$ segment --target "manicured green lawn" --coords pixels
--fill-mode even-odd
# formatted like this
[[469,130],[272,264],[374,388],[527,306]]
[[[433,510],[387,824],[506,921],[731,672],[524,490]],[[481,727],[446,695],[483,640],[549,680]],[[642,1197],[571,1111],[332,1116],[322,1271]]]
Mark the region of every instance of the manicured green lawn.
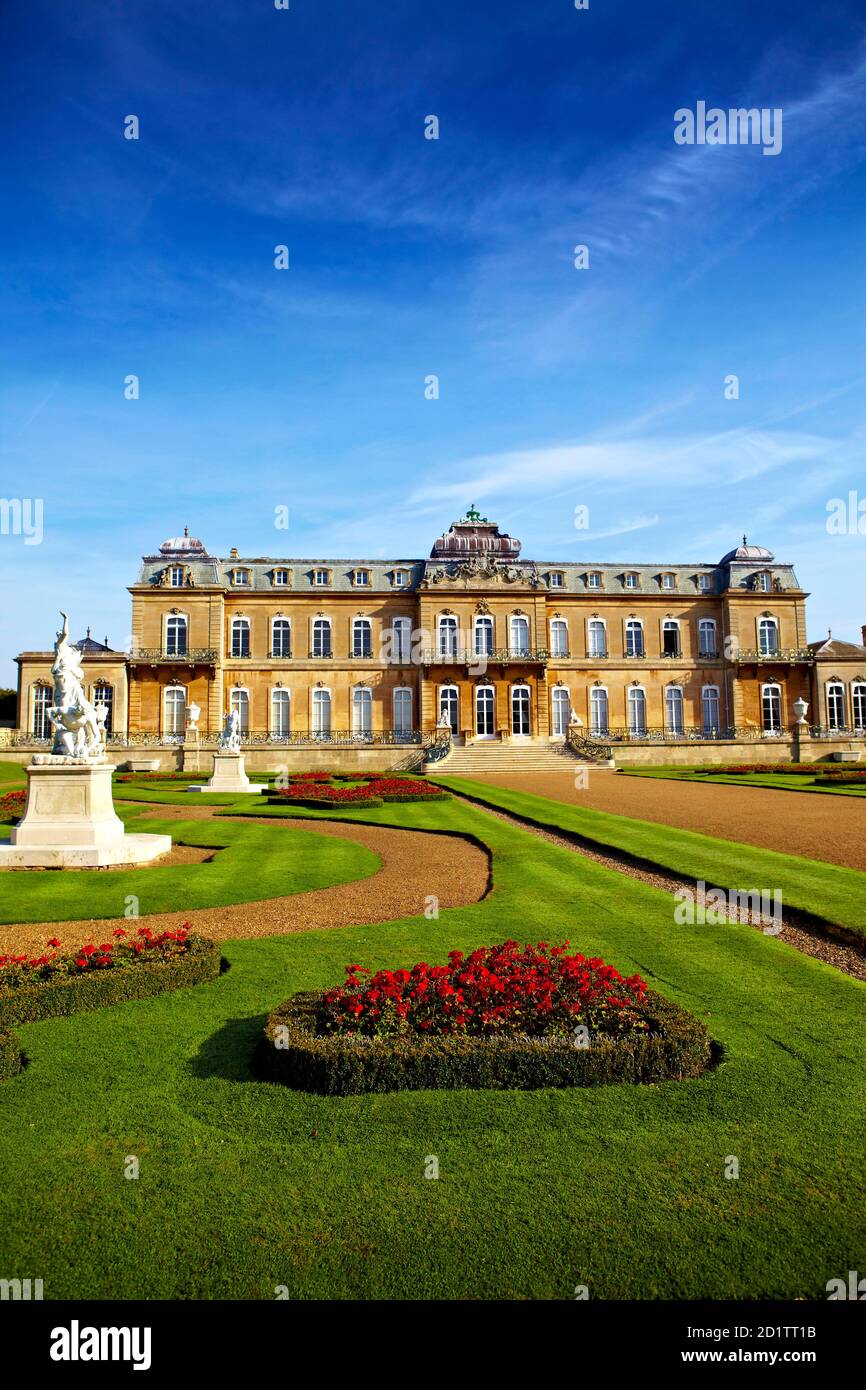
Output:
[[815,776],[821,776],[820,772],[800,774],[764,773],[728,774],[718,772],[700,772],[692,768],[666,767],[617,769],[620,775],[690,781],[709,782],[736,785],[754,786],[837,795],[866,796],[866,785],[845,787],[823,786],[815,785]]
[[[862,1120],[866,987],[746,926],[676,927],[670,897],[455,801],[435,806],[392,806],[353,814],[352,819],[464,832],[482,838],[494,854],[494,892],[477,905],[394,923],[227,944],[230,971],[208,986],[19,1029],[32,1066],[0,1089],[0,1251],[4,1274],[44,1278],[45,1297],[270,1298],[281,1284],[296,1298],[572,1298],[579,1283],[601,1298],[821,1298],[828,1279],[866,1266],[866,1142]],[[250,1073],[251,1052],[266,1011],[289,993],[335,982],[345,963],[405,964],[509,937],[571,942],[649,980],[654,987],[704,1018],[725,1049],[723,1065],[699,1080],[656,1087],[527,1092],[419,1092],[327,1099],[257,1082]],[[288,856],[305,832],[265,827]],[[140,1178],[123,1178],[126,1155],[140,1157]],[[423,1178],[427,1155],[439,1156],[439,1181]],[[723,1177],[730,1154],[740,1160],[738,1180]]]
[[293,835],[289,853],[282,834],[267,827],[239,825],[226,820],[160,820],[142,816],[138,807],[118,806],[117,810],[131,832],[171,834],[175,842],[220,849],[211,862],[110,872],[98,871],[23,873],[5,872],[0,880],[0,922],[43,921],[124,916],[127,896],[134,893],[139,898],[139,914],[173,912],[281,896],[362,878],[378,871],[379,858],[360,844],[305,832]]
[[0,761],[0,796],[8,791],[24,786],[26,782],[26,776],[23,763],[4,761]]
[[796,857],[738,842],[723,840],[657,823],[628,818],[464,778],[439,778],[430,779],[474,799],[519,815],[538,825],[573,832],[598,845],[628,852],[658,866],[725,889],[781,891],[783,905],[802,910],[866,936],[866,874],[839,866]]

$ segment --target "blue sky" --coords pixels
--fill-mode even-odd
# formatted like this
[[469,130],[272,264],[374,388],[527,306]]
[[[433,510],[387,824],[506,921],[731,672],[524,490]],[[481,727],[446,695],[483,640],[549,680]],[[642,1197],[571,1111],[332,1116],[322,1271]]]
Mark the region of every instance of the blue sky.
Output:
[[[523,540],[526,557],[563,560],[714,561],[745,533],[796,566],[810,599],[810,634],[860,638],[865,537],[827,535],[827,501],[853,490],[864,499],[866,23],[862,0],[661,4],[600,0],[577,12],[571,0],[438,0],[293,0],[287,12],[267,1],[7,0],[0,13],[2,165],[0,197],[0,496],[44,499],[43,543],[0,535],[0,683],[13,681],[15,651],[50,644],[61,598],[79,629],[125,644],[137,558],[186,525],[216,552],[333,556],[426,555],[433,540],[471,501]],[[783,151],[768,158],[758,146],[677,146],[673,113],[697,104],[782,108]],[[275,507],[290,507],[289,532],[274,530]],[[124,117],[139,116],[140,139],[123,139]],[[290,270],[274,269],[275,245],[289,246]],[[574,269],[574,245],[590,247],[589,269]],[[440,119],[439,141],[423,139],[426,115]],[[140,400],[123,398],[127,375],[140,377]],[[574,530],[574,507],[589,507],[590,529]],[[727,375],[740,377],[739,400],[724,398]],[[440,399],[424,399],[429,374],[440,377]]]

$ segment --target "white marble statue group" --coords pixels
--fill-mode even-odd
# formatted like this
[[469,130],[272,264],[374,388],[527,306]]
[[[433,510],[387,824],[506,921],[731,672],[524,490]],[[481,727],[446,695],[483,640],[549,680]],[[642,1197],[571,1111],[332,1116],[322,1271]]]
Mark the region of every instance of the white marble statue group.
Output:
[[84,673],[78,650],[68,642],[68,615],[61,611],[62,628],[56,635],[51,673],[54,681],[53,704],[48,707],[47,714],[53,730],[52,757],[78,761],[96,761],[103,755],[103,742],[97,710],[84,693]]
[[219,749],[221,753],[239,754],[241,750],[240,725],[240,717],[237,709],[233,709],[226,715],[224,729],[219,739]]

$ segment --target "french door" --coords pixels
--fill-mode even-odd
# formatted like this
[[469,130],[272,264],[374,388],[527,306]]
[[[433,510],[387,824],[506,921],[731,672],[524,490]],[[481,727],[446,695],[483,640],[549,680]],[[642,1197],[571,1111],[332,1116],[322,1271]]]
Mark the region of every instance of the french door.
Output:
[[476,736],[480,739],[486,739],[493,738],[495,734],[495,694],[492,686],[480,686],[476,688],[475,701]]
[[570,713],[570,694],[568,689],[563,687],[555,687],[552,692],[552,734],[557,737],[564,737],[567,732]]
[[457,688],[453,686],[442,686],[439,693],[439,722],[445,715],[451,728],[452,735],[456,737],[459,731],[459,696]]
[[530,735],[531,728],[530,717],[530,692],[527,686],[514,686],[511,692],[511,731],[513,736],[526,737]]

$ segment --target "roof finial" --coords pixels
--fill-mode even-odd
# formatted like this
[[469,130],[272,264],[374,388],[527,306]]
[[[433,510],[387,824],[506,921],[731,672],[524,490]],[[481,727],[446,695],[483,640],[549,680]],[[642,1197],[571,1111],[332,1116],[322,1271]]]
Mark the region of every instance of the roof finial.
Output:
[[185,538],[189,538],[189,529],[188,525],[184,527],[184,534]]
[[104,640],[104,644],[107,648],[109,646],[108,637],[106,633]]
[[832,640],[832,629],[828,627],[828,640]]
[[745,533],[743,535],[743,547],[747,546],[747,537]]
[[86,632],[87,639],[90,639],[91,635],[91,627],[88,625]]

